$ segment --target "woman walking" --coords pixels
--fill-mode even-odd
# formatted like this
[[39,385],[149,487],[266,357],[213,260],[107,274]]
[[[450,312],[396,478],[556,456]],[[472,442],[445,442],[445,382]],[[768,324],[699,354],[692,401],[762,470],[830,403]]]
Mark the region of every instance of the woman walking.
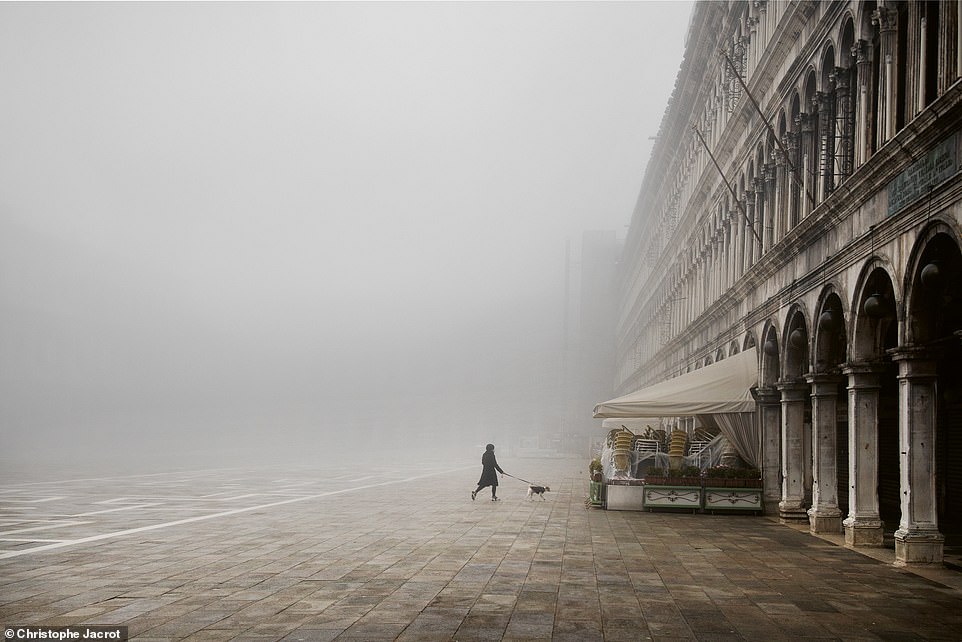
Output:
[[492,501],[498,501],[497,493],[498,480],[497,473],[500,472],[503,476],[504,472],[500,467],[497,462],[494,452],[495,448],[493,444],[487,444],[485,452],[482,457],[482,462],[483,470],[476,490],[472,491],[471,496],[472,500],[475,500],[477,493],[487,486],[491,486],[492,490]]

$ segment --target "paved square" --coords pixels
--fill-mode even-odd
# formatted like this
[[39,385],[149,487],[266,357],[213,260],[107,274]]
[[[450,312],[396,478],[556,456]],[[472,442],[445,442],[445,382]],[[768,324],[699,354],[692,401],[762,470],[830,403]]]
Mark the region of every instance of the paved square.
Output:
[[585,461],[501,458],[500,462],[508,472],[552,487],[545,500],[526,500],[524,483],[504,477],[496,503],[485,489],[473,503],[469,495],[480,472],[480,463],[448,463],[444,465],[229,469],[33,482],[7,480],[0,488],[0,622],[4,625],[126,624],[133,640],[430,640],[859,639],[863,640],[962,639],[962,593],[957,572],[941,570],[918,575],[761,517],[587,510]]

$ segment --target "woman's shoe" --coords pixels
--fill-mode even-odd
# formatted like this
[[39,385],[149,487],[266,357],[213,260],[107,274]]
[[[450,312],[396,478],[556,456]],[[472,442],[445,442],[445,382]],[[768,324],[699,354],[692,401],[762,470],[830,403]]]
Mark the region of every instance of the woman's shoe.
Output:
[[501,500],[497,497],[492,497],[492,500],[490,501],[499,501]]

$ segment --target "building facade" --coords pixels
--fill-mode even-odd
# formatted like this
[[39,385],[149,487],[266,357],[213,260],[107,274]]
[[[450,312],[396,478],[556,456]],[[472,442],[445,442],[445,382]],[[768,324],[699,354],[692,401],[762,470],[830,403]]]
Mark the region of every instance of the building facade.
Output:
[[936,2],[758,0],[696,3],[691,21],[685,55],[648,167],[623,252],[619,276],[615,393],[622,394],[697,369],[753,346],[759,356],[756,404],[766,508],[786,520],[808,520],[812,532],[842,532],[850,546],[882,546],[894,540],[898,564],[941,563],[945,542],[962,541],[962,179],[962,2],[944,0]]

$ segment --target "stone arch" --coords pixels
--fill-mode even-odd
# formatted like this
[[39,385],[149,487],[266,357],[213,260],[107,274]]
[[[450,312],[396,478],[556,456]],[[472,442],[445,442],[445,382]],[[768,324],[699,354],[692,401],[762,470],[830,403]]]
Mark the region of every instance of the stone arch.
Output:
[[898,312],[900,296],[896,289],[897,280],[893,277],[894,271],[889,263],[879,256],[873,256],[864,265],[857,282],[851,307],[854,312],[849,318],[849,331],[851,338],[849,354],[852,362],[857,363],[879,361],[886,358],[886,350],[894,348],[898,345]]
[[756,346],[756,342],[755,337],[753,332],[749,330],[746,334],[742,344],[742,350],[746,350]]
[[[864,515],[866,506],[871,518],[880,520],[872,535],[864,541],[878,546],[884,539],[884,531],[890,538],[901,519],[899,440],[899,394],[898,369],[889,352],[898,346],[898,313],[900,296],[893,266],[883,256],[873,255],[865,263],[856,282],[853,294],[849,324],[851,340],[849,350],[850,360],[849,381],[855,400],[854,412],[853,441],[860,445],[849,453],[855,467],[854,489],[856,505]],[[860,530],[854,522],[846,529],[854,539]]]
[[849,444],[847,379],[841,375],[842,365],[846,363],[847,347],[844,303],[835,284],[829,283],[823,287],[815,308],[813,366],[808,379],[812,386],[813,474],[813,507],[819,515],[813,524],[833,531],[840,528],[842,515],[848,514],[849,502]]
[[811,108],[811,104],[819,87],[817,80],[816,70],[814,65],[810,65],[805,75],[802,85],[802,112]]
[[[962,372],[959,367],[962,357],[962,253],[958,244],[959,230],[952,222],[937,219],[930,222],[919,234],[907,264],[903,285],[905,293],[901,329],[904,340],[895,356],[899,366],[899,379],[905,391],[901,396],[907,406],[901,408],[900,438],[915,444],[934,444],[934,448],[914,447],[901,454],[904,468],[909,471],[908,480],[903,469],[902,525],[896,535],[897,544],[900,532],[911,532],[917,523],[934,521],[948,543],[962,541],[962,476],[956,463],[962,451],[962,431],[957,429],[962,422]],[[903,559],[911,559],[913,554],[908,551]]]
[[785,339],[782,349],[782,379],[787,380],[793,380],[800,379],[809,369],[809,325],[802,303],[795,303],[787,315],[785,328],[783,332]]
[[[800,137],[802,111],[800,95],[797,90],[790,97],[788,120],[785,136],[788,142],[788,153],[791,157],[789,160],[791,165],[795,167],[798,172],[802,171],[801,135]],[[802,191],[797,180],[788,180],[789,199],[788,214],[788,230],[793,228],[801,221],[801,206]]]
[[821,69],[819,83],[817,118],[818,139],[815,144],[817,151],[818,161],[815,167],[820,178],[818,188],[819,200],[824,200],[834,189],[837,170],[835,166],[836,136],[837,123],[835,94],[836,66],[835,48],[831,42],[827,42],[823,49],[820,65]]
[[770,320],[765,323],[762,333],[761,368],[760,367],[759,385],[763,387],[772,387],[777,383],[780,377],[780,355],[778,333],[775,323]]
[[834,285],[827,285],[821,294],[816,308],[819,312],[816,317],[813,367],[813,372],[818,373],[838,372],[839,366],[846,361],[847,353],[847,336],[845,318],[844,304]]
[[829,91],[832,82],[830,77],[836,65],[836,50],[835,45],[830,38],[823,43],[818,65],[819,89],[823,91]]
[[854,23],[850,13],[842,18],[839,34],[839,48],[834,76],[835,92],[835,147],[834,171],[838,182],[843,181],[854,172],[859,88],[857,66],[853,60],[854,38]]
[[903,345],[927,345],[937,341],[945,340],[954,328],[962,328],[962,262],[962,254],[955,239],[960,237],[960,231],[950,224],[941,220],[931,222],[919,236],[907,265],[903,287],[906,294],[903,309]]
[[856,35],[856,39],[871,41],[875,35],[876,31],[872,23],[872,15],[877,8],[877,4],[875,0],[869,0],[859,4],[855,17],[854,16],[855,23],[858,27]]
[[731,356],[738,354],[740,352],[740,348],[737,340],[733,340],[729,343],[728,350],[728,355]]
[[[838,38],[839,46],[838,61],[837,63],[839,67],[848,68],[851,66],[851,60],[852,54],[851,50],[855,40],[854,18],[851,12],[846,11],[841,20]],[[843,66],[843,61],[847,61],[850,63]]]
[[801,126],[801,139],[799,144],[800,154],[800,162],[796,166],[800,168],[800,174],[805,184],[804,192],[801,196],[803,217],[809,213],[815,204],[811,202],[810,194],[815,195],[816,200],[819,192],[817,188],[819,173],[819,142],[821,138],[821,129],[819,119],[818,93],[819,88],[815,66],[810,66],[805,76],[803,83]]

